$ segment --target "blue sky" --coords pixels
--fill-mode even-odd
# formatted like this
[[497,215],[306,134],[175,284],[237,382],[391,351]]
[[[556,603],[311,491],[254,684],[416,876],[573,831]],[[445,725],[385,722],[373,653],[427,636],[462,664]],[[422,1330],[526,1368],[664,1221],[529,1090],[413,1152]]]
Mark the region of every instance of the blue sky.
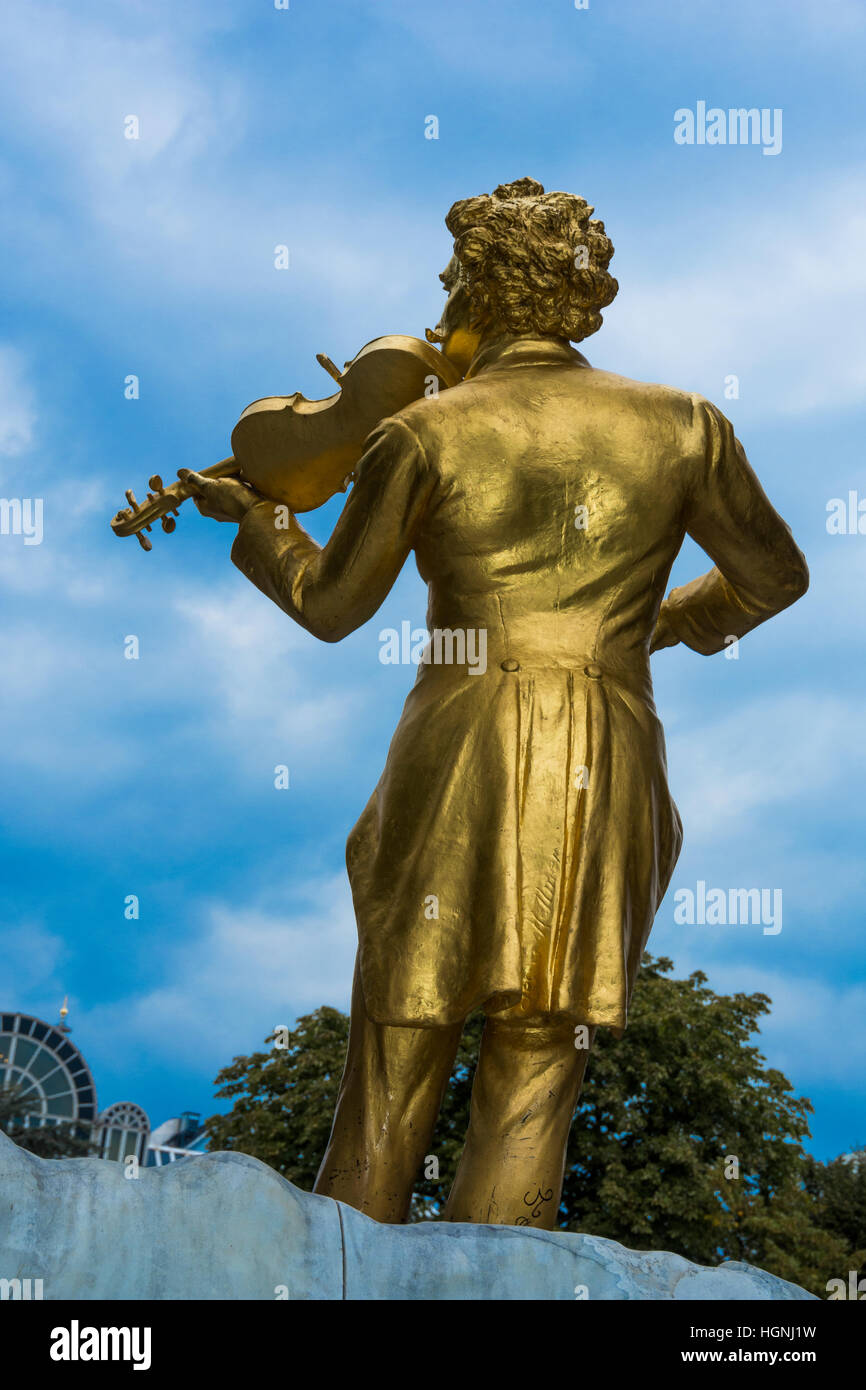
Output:
[[[594,365],[704,393],[732,418],[763,483],[808,556],[813,584],[804,601],[742,642],[736,662],[675,649],[654,657],[657,703],[667,730],[671,785],[685,824],[685,847],[650,943],[683,973],[701,967],[719,991],[765,991],[774,1001],[762,1049],[815,1104],[813,1151],[825,1157],[866,1142],[862,1084],[866,1038],[863,829],[866,536],[827,534],[827,501],[865,490],[863,397],[866,379],[862,73],[866,12],[858,3],[602,3],[527,3],[292,0],[289,11],[237,1],[63,5],[10,5],[4,23],[0,232],[6,287],[0,333],[0,497],[44,498],[43,544],[0,535],[2,856],[0,1006],[53,1017],[68,992],[75,1039],[93,1068],[101,1106],[126,1098],[143,1104],[155,1123],[186,1108],[211,1113],[215,1070],[303,1011],[348,1003],[355,934],[342,856],[345,838],[376,782],[413,670],[379,664],[379,629],[424,621],[424,592],[411,562],[378,616],[341,645],[320,645],[268,604],[228,562],[231,532],[184,508],[173,537],[156,532],[151,555],[108,530],[125,488],[225,457],[238,413],[258,395],[328,392],[315,351],[343,360],[384,332],[420,333],[438,318],[450,202],[525,174],[587,197],[612,236],[620,294],[584,351]],[[782,888],[783,931],[675,924],[672,891],[697,884]],[[697,104],[783,110],[783,150],[674,143],[674,111]],[[708,566],[688,543],[673,575],[680,582]],[[338,511],[335,502],[307,519],[324,541]],[[274,790],[275,764],[291,767],[291,790]],[[290,270],[274,270],[274,245],[290,247]],[[140,920],[124,920],[126,895],[140,896]],[[124,659],[126,635],[139,636],[140,660]],[[123,138],[127,115],[139,116],[140,140]],[[123,398],[128,374],[140,377],[140,399]],[[426,116],[439,117],[439,140],[424,139]],[[739,399],[724,397],[728,376],[739,377]]]

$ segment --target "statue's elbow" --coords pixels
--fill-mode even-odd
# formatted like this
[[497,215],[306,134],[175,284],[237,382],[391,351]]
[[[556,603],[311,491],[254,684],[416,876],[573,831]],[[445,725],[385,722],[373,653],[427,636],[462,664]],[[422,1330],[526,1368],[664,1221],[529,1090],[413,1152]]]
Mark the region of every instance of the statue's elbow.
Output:
[[775,601],[772,605],[772,611],[766,616],[771,616],[775,613],[780,613],[791,606],[805,595],[809,587],[810,579],[808,568],[801,555],[799,562],[789,566],[783,574],[778,577]]
[[344,615],[336,614],[321,615],[308,624],[308,629],[316,638],[331,645],[340,642],[354,630],[356,624],[349,620]]
[[810,574],[804,557],[800,555],[798,564],[793,572],[790,587],[791,595],[790,602],[795,602],[806,594],[810,583]]
[[330,644],[339,642],[351,632],[357,624],[352,621],[350,615],[335,603],[318,601],[317,596],[306,593],[302,595],[292,594],[292,602],[283,606],[305,630],[318,640]]

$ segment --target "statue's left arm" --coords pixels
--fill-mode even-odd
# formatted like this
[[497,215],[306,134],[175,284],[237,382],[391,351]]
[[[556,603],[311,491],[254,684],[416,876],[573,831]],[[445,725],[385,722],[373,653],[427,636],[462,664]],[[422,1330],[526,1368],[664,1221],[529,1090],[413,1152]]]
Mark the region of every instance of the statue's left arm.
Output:
[[787,525],[772,506],[749,463],[729,421],[710,403],[697,396],[694,400],[701,445],[699,456],[693,460],[687,487],[685,518],[687,532],[716,564],[708,573],[670,592],[661,607],[652,650],[680,641],[705,656],[716,653],[804,595],[810,581],[805,560]]
[[368,620],[382,604],[412,548],[414,532],[430,500],[435,481],[421,445],[413,431],[396,417],[383,421],[368,437],[362,458],[356,468],[356,480],[329,541],[321,548],[287,510],[265,500],[251,507],[242,518],[232,550],[232,561],[258,588],[313,635],[329,643],[340,640]]

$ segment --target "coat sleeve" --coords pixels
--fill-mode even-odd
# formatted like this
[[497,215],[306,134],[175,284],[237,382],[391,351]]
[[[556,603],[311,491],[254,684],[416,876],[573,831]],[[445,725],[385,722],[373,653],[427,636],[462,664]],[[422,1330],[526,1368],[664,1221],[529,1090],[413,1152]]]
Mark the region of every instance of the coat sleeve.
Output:
[[771,505],[749,463],[729,421],[713,405],[699,397],[694,399],[704,440],[702,455],[693,471],[686,502],[685,519],[687,532],[714,562],[713,570],[681,587],[673,589],[662,606],[660,622],[678,641],[707,656],[725,648],[725,639],[741,637],[804,595],[809,583],[807,564],[788,527]]
[[414,532],[433,492],[434,480],[419,439],[407,425],[395,417],[382,421],[366,440],[363,455],[356,468],[356,480],[329,541],[322,549],[304,530],[291,512],[285,525],[286,510],[266,501],[253,506],[242,520],[232,550],[232,561],[260,590],[313,635],[327,642],[337,642],[367,621],[384,601],[412,547]]

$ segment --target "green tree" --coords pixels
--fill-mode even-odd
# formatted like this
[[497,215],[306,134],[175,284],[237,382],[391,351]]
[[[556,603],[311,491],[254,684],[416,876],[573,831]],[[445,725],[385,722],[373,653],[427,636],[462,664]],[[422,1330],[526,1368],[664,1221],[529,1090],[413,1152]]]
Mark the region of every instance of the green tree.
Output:
[[43,1158],[56,1159],[75,1157],[86,1157],[90,1151],[89,1137],[84,1126],[73,1122],[36,1126],[25,1126],[26,1117],[38,1109],[38,1101],[34,1093],[28,1093],[16,1086],[0,1088],[0,1129],[21,1148]]
[[[606,1236],[638,1249],[671,1249],[701,1263],[714,1263],[721,1257],[766,1264],[770,1247],[779,1274],[782,1252],[787,1252],[796,1267],[810,1268],[814,1241],[827,1259],[838,1253],[822,1234],[801,1222],[808,1205],[801,1193],[806,1161],[801,1141],[808,1135],[809,1100],[794,1096],[790,1082],[777,1070],[769,1067],[751,1039],[771,1003],[764,994],[721,996],[707,988],[705,975],[698,971],[685,980],[669,979],[670,960],[645,958],[625,1035],[618,1041],[605,1031],[598,1036],[568,1149],[562,1213],[566,1227]],[[789,1217],[776,1227],[769,1218],[770,1207],[776,1217],[785,1209]]]
[[846,1244],[848,1250],[846,1270],[856,1270],[859,1278],[866,1278],[866,1151],[862,1148],[824,1164],[810,1157],[807,1162],[805,1185],[807,1191],[817,1200],[820,1225]]
[[[847,1224],[857,1202],[839,1178],[832,1198],[807,1185],[809,1162],[802,1146],[812,1108],[779,1071],[768,1066],[752,1039],[771,1002],[763,995],[716,995],[699,971],[685,980],[670,979],[671,961],[646,957],[637,983],[627,1031],[620,1041],[600,1029],[569,1142],[560,1226],[617,1240],[634,1249],[668,1249],[701,1263],[714,1264],[727,1257],[756,1264],[823,1295],[828,1279],[844,1273],[858,1226]],[[299,1020],[286,1049],[236,1058],[216,1079],[218,1097],[235,1100],[232,1110],[207,1121],[212,1148],[235,1148],[261,1158],[301,1187],[311,1189],[328,1136],[346,1049],[348,1019],[336,1009],[323,1008]],[[476,1013],[467,1022],[430,1151],[438,1159],[439,1179],[419,1177],[413,1204],[414,1219],[436,1217],[453,1178],[468,1122],[471,1088],[484,1019]]]
[[289,1035],[287,1047],[235,1058],[216,1078],[217,1097],[235,1100],[228,1114],[212,1116],[206,1123],[210,1149],[236,1150],[259,1158],[301,1188],[311,1191],[328,1138],[346,1053],[349,1019],[339,1011],[327,1006],[299,1019],[296,1027]]

